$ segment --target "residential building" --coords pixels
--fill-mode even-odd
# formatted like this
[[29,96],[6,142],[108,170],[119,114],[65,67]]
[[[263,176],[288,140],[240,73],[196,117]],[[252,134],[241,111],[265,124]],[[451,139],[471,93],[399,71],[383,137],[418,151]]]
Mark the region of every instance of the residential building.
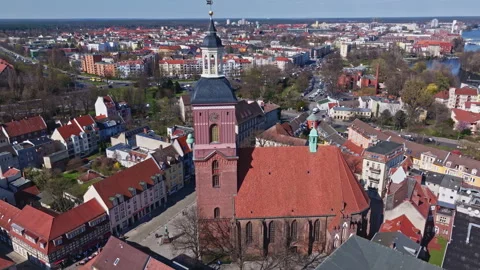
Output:
[[8,79],[9,73],[13,71],[14,69],[13,65],[12,65],[5,60],[4,59],[0,59],[0,86],[8,86]]
[[7,244],[10,248],[12,245],[12,243],[10,235],[11,225],[12,220],[19,214],[21,210],[18,208],[14,206],[3,200],[0,200],[0,241],[5,244]]
[[336,107],[334,107],[330,110],[329,114],[331,118],[341,120],[349,121],[355,118],[361,117],[364,118],[371,118],[372,114],[372,112],[370,109],[360,108],[337,107]]
[[458,130],[459,128],[472,130],[471,131],[472,134],[477,134],[477,133],[480,128],[480,113],[477,113],[460,109],[454,109],[451,109],[451,118],[454,122],[455,123],[453,128],[454,130]]
[[35,196],[39,194],[38,188],[35,187],[33,182],[23,177],[21,171],[15,168],[11,168],[1,174],[0,179],[0,198],[5,201],[13,205],[21,208],[25,205],[35,202],[39,199]]
[[236,139],[238,145],[251,145],[255,139],[255,133],[259,131],[263,131],[264,126],[265,122],[265,116],[259,104],[255,101],[251,101],[241,100],[235,104],[236,124]]
[[182,95],[179,100],[179,104],[181,116],[182,121],[188,125],[191,125],[193,122],[191,107],[190,99],[190,95],[186,94],[188,95]]
[[97,246],[107,239],[110,234],[110,227],[107,216],[105,212],[97,201],[92,200],[78,206],[62,214],[53,213],[47,210],[40,210],[27,205],[12,219],[10,232],[14,251],[23,257],[38,265],[47,269],[56,268],[65,260],[83,252],[87,248]]
[[122,79],[135,77],[140,75],[144,73],[145,71],[145,65],[143,61],[139,60],[128,60],[126,61],[122,61],[117,63],[116,66],[116,71],[117,77],[122,78]]
[[165,185],[166,191],[169,196],[173,194],[184,187],[184,170],[183,163],[181,159],[179,154],[173,145],[170,145],[165,147],[161,146],[154,152],[150,154],[151,158],[157,163],[160,168],[164,173]]
[[462,88],[450,88],[449,91],[449,98],[448,102],[447,107],[451,109],[456,108],[461,108],[466,105],[464,104],[467,102],[476,102],[480,101],[478,98],[479,95],[478,90],[473,88],[464,87]]
[[161,71],[167,76],[175,77],[184,78],[188,79],[200,74],[202,69],[201,65],[201,61],[194,59],[188,60],[190,59],[177,59],[169,60],[168,59],[159,61],[159,67]]
[[448,241],[452,240],[451,239],[452,231],[456,212],[455,209],[447,208],[439,206],[436,206],[433,214],[434,218],[434,230],[436,237],[442,237]]
[[171,145],[171,143],[167,141],[167,139],[157,135],[152,131],[150,130],[144,130],[144,132],[135,135],[136,139],[136,146],[143,150],[147,151],[151,151],[162,148],[165,148]]
[[15,167],[13,168],[18,168],[19,166],[19,161],[13,146],[10,145],[0,146],[0,170],[1,172],[5,172],[10,168]]
[[96,74],[95,63],[100,62],[102,61],[102,57],[101,55],[91,54],[88,54],[84,55],[81,62],[81,66],[82,72],[84,72],[90,74]]
[[406,255],[412,256],[421,259],[426,259],[426,248],[422,247],[419,242],[414,241],[402,233],[403,232],[395,231],[393,232],[379,232],[375,234],[371,241],[384,246],[391,249],[396,250]]
[[95,62],[94,65],[94,74],[101,77],[108,78],[112,78],[116,77],[116,66],[114,63],[100,62]]
[[22,170],[25,168],[29,167],[31,168],[36,167],[38,159],[37,160],[36,150],[33,144],[30,143],[26,141],[25,142],[17,143],[13,144],[12,146],[17,156],[18,160],[18,169]]
[[88,115],[75,118],[67,124],[56,129],[53,133],[51,137],[52,139],[60,142],[64,145],[68,152],[70,158],[77,156],[83,157],[89,155],[98,150],[98,146],[99,138],[98,129],[94,120],[89,114]]
[[258,101],[264,113],[265,117],[264,129],[267,129],[275,125],[280,122],[281,108],[279,105],[270,102],[266,103],[262,101]]
[[143,126],[136,128],[132,129],[122,132],[116,136],[112,136],[110,139],[112,147],[113,146],[122,143],[129,146],[134,147],[137,145],[136,142],[136,135],[149,130],[150,130],[148,126]]
[[[197,211],[200,219],[219,224],[226,222],[232,225],[230,231],[234,232],[236,244],[245,243],[246,254],[257,255],[278,253],[287,247],[288,239],[292,239],[297,252],[307,254],[312,250],[323,252],[337,248],[352,235],[357,234],[367,236],[368,232],[369,199],[352,172],[339,149],[332,146],[317,146],[318,133],[312,129],[309,138],[309,146],[238,148],[237,138],[242,132],[236,129],[241,125],[238,113],[243,118],[252,119],[248,128],[255,126],[256,112],[241,109],[237,111],[239,101],[224,74],[221,61],[223,53],[223,44],[217,33],[213,19],[211,19],[208,32],[202,43],[202,76],[195,86],[191,98],[195,135],[194,157],[197,200]],[[260,108],[260,118],[263,113]]]
[[167,200],[165,184],[163,172],[153,159],[149,159],[107,178],[90,186],[83,198],[85,202],[92,200],[97,200],[109,217],[111,229],[114,234],[118,235],[139,220],[149,214],[152,210],[165,205]]
[[194,175],[195,174],[194,170],[193,155],[193,137],[192,133],[188,133],[190,134],[174,138],[172,142],[172,145],[180,156],[181,161],[183,162],[184,178],[185,182],[189,182]]
[[116,136],[125,131],[126,128],[123,120],[121,117],[112,115],[113,116],[107,117],[102,115],[96,117],[95,120],[98,129],[99,137],[99,141],[102,142],[109,142],[111,137]]
[[356,236],[352,236],[339,248],[322,262],[315,270],[333,270],[331,269],[342,270],[360,269],[364,270],[377,269],[402,270],[407,269],[430,270],[439,270],[442,269],[412,256],[405,256],[405,254],[391,248],[385,248],[385,246],[369,240]]
[[432,232],[433,228],[433,216],[431,206],[436,203],[435,195],[425,186],[422,186],[416,179],[408,178],[406,180],[399,184],[390,183],[388,192],[385,199],[385,203],[384,220],[394,220],[404,215],[408,218],[418,231],[419,231],[424,235]]
[[84,270],[114,270],[112,269],[121,270],[151,270],[155,269],[159,270],[190,269],[176,262],[174,262],[164,258],[160,261],[149,255],[133,247],[127,243],[111,236],[105,245],[96,257],[94,258],[84,266]]
[[390,115],[395,115],[398,111],[402,110],[402,106],[399,101],[387,99],[386,98],[374,97],[376,96],[370,97],[363,96],[358,98],[359,102],[359,108],[361,108],[370,109],[372,112],[372,116],[378,117],[383,111],[387,110],[392,114]]
[[95,111],[97,117],[101,116],[110,117],[121,117],[121,121],[126,123],[130,123],[131,119],[131,109],[126,102],[116,102],[112,96],[108,95],[103,97],[98,97],[95,103]]
[[421,231],[415,227],[411,221],[410,221],[406,215],[402,215],[392,220],[385,220],[381,226],[379,230],[380,233],[385,232],[399,232],[401,233],[415,243],[419,244],[422,240],[423,236]]
[[35,158],[36,156],[35,167],[39,168],[43,166],[44,162],[44,157],[56,152],[56,148],[55,141],[51,140],[48,136],[43,136],[38,138],[25,141],[26,142],[32,144],[36,152]]
[[[47,128],[46,124],[44,120],[41,116],[33,116],[35,117],[26,118],[16,121],[7,122],[2,125],[2,131],[5,135],[9,143],[11,144],[14,142],[21,142],[30,139],[34,139],[42,136],[47,135]],[[2,143],[1,139],[0,143]]]
[[405,151],[403,145],[393,142],[385,141],[381,141],[363,151],[363,170],[362,179],[365,183],[365,187],[376,189],[381,197],[383,197],[386,191],[388,174],[391,168],[398,166],[403,160]]
[[350,44],[342,43],[340,46],[340,54],[342,58],[346,58],[351,49],[351,45]]
[[294,137],[293,131],[289,123],[278,123],[271,127],[260,134],[256,136],[256,147],[268,147],[289,146],[306,146],[308,141],[305,139]]
[[458,193],[462,185],[463,179],[456,177],[448,175],[445,175],[442,180],[439,187],[438,198],[438,203],[446,208],[455,209],[455,204],[457,200]]

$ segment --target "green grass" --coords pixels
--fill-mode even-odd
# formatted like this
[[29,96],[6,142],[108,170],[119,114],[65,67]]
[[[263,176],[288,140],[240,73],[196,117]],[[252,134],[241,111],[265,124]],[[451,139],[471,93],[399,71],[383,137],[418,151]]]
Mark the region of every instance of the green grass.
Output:
[[447,244],[447,240],[441,237],[439,237],[437,241],[441,245],[441,249],[439,250],[431,250],[430,252],[430,256],[429,263],[441,267],[442,261],[443,263],[443,259],[445,252],[445,251]]
[[78,198],[83,198],[83,196],[87,191],[90,186],[102,180],[101,178],[97,178],[83,184],[77,184],[72,186],[67,192],[72,195]]
[[66,171],[63,175],[63,178],[71,180],[75,180],[76,181],[80,175],[81,173],[75,170],[67,172]]
[[102,156],[102,153],[96,153],[96,154],[89,156],[87,159],[90,161]]

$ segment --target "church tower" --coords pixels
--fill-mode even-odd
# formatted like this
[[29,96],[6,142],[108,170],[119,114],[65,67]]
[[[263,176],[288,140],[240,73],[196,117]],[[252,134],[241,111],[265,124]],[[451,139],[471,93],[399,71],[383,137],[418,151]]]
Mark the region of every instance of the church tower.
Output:
[[208,30],[201,46],[202,54],[202,76],[197,82],[191,99],[195,138],[194,153],[197,197],[197,206],[200,219],[214,219],[233,218],[234,213],[233,206],[233,199],[237,192],[237,157],[235,124],[236,120],[235,107],[237,100],[230,84],[223,74],[223,53],[224,49],[221,39],[218,37],[213,18],[213,12],[209,11],[210,19]]

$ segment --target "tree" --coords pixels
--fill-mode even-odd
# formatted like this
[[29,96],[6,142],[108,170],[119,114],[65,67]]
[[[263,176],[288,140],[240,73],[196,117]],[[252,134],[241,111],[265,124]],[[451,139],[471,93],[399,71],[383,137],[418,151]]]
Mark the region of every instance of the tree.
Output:
[[416,63],[415,64],[412,69],[416,72],[419,73],[421,73],[427,69],[427,66],[425,61],[420,61]]
[[380,114],[378,121],[381,126],[385,126],[390,124],[392,120],[392,115],[390,111],[386,109]]
[[394,117],[395,127],[398,129],[403,129],[406,125],[407,116],[402,110],[398,110]]
[[406,82],[401,95],[401,99],[405,106],[407,111],[407,115],[409,123],[414,123],[418,120],[419,112],[423,109],[427,109],[433,102],[433,96],[426,90],[426,86],[424,82],[417,79],[413,79]]
[[182,212],[184,215],[180,218],[175,220],[173,224],[174,230],[178,232],[179,237],[175,239],[172,243],[174,249],[182,252],[183,253],[189,253],[193,254],[196,259],[200,260],[203,253],[200,245],[198,241],[200,236],[198,224],[198,216],[195,206]]
[[338,91],[338,80],[343,71],[343,61],[339,54],[340,53],[332,53],[325,57],[325,61],[323,66],[320,72],[323,78],[327,92],[332,96],[336,96]]
[[426,88],[426,90],[430,95],[434,95],[439,91],[439,87],[435,84],[434,83],[430,83]]
[[469,125],[467,122],[463,121],[460,121],[456,123],[455,128],[458,131],[462,134],[463,134],[465,130],[469,130],[470,132]]

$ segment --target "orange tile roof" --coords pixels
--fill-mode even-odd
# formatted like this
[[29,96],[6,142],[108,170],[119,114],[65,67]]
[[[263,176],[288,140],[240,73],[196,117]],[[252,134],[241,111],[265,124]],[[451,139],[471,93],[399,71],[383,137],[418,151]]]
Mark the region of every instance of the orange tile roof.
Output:
[[93,186],[108,208],[112,208],[113,206],[109,198],[113,197],[117,194],[120,194],[130,198],[131,194],[128,189],[129,187],[133,187],[139,190],[143,190],[139,183],[142,181],[150,185],[154,184],[151,178],[154,175],[163,173],[153,159],[148,159],[122,171],[92,185]]
[[[237,196],[235,198],[235,210],[237,218],[261,218],[270,217],[341,215],[341,210],[348,215],[361,212],[369,208],[369,199],[348,166],[339,149],[333,146],[320,146],[316,153],[309,152],[309,148],[304,146],[296,147],[264,147],[239,149],[239,182],[242,183]],[[275,157],[275,162],[270,161]]]
[[17,121],[15,121],[4,123],[4,127],[9,137],[14,137],[44,130],[47,128],[46,124],[44,120],[41,116],[36,116],[34,117],[28,118]]
[[364,150],[362,147],[355,145],[352,141],[348,140],[342,145],[344,146],[350,150],[352,152],[359,155],[363,155],[362,154]]
[[181,136],[176,139],[181,147],[185,155],[186,154],[191,153],[192,151],[189,146],[187,142],[187,136]]
[[85,116],[82,116],[74,118],[74,121],[83,129],[84,126],[91,126],[95,124],[95,121],[92,116],[88,115],[83,115]]
[[474,96],[478,95],[478,90],[476,89],[465,87],[463,88],[459,88],[455,89],[455,95],[465,95]]
[[392,220],[386,220],[381,226],[379,231],[382,232],[400,232],[402,233],[414,241],[414,242],[418,243],[420,242],[422,238],[421,231],[413,225],[413,224],[408,218],[406,215],[402,215]]
[[72,135],[79,136],[80,133],[82,132],[79,127],[75,124],[69,124],[67,125],[62,126],[58,128],[57,129],[57,130],[64,140],[68,140]]

